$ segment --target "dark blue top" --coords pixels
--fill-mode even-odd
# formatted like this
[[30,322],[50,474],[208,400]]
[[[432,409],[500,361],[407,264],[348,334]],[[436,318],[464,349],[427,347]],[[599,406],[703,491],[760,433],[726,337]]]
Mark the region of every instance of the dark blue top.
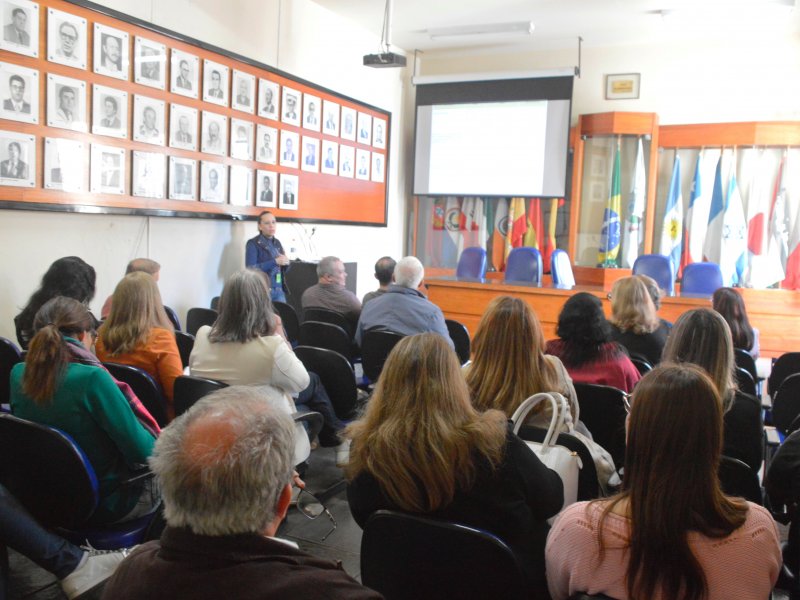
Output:
[[282,267],[278,265],[275,259],[285,253],[281,243],[276,237],[268,238],[260,234],[247,241],[246,246],[245,264],[247,268],[255,268],[261,270],[269,276],[273,300],[284,300],[285,284],[285,272],[289,269],[289,265]]

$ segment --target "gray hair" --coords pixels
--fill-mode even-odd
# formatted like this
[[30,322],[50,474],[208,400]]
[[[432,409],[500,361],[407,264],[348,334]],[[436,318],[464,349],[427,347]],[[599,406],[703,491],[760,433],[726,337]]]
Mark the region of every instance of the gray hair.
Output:
[[293,472],[294,428],[290,417],[272,406],[258,388],[246,386],[230,386],[206,396],[162,431],[149,462],[152,470],[160,482],[166,521],[172,527],[189,527],[195,534],[215,536],[248,533],[262,533],[275,518],[280,497]]
[[421,262],[415,256],[408,256],[401,259],[395,267],[394,274],[394,283],[400,286],[412,289],[418,288],[424,277],[424,268]]
[[341,262],[339,258],[334,256],[326,256],[320,260],[317,266],[317,276],[320,278],[326,275],[332,276],[336,274],[334,268],[337,262]]
[[265,276],[262,272],[251,269],[246,269],[235,273],[228,279],[220,296],[219,315],[213,326],[208,338],[211,343],[230,342],[244,343],[252,339],[273,333],[275,329],[275,317],[271,302],[269,287]]

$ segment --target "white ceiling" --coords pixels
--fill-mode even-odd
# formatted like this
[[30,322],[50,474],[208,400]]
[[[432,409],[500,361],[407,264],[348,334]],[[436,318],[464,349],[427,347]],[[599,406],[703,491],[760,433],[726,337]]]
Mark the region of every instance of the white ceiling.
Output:
[[[784,5],[795,0],[394,0],[392,35],[392,45],[408,52],[418,49],[431,53],[467,48],[495,51],[501,46],[506,50],[547,50],[577,47],[577,36],[583,37],[585,47],[651,42],[656,43],[662,39],[723,39],[747,42],[759,37],[800,36],[800,11]],[[510,36],[500,37],[478,36],[432,40],[425,30],[432,28],[509,22],[533,21],[535,29],[531,37]],[[382,27],[385,0],[315,0],[313,1],[379,35]],[[663,18],[660,11],[672,11],[668,17]]]

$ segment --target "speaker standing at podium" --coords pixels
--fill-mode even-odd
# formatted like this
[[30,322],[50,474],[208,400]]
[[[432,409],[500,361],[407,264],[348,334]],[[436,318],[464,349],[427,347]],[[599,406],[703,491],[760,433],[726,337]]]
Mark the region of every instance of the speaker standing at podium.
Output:
[[275,237],[276,227],[276,218],[270,211],[264,211],[259,215],[258,222],[259,235],[247,241],[245,263],[247,268],[253,268],[261,270],[269,276],[271,291],[271,300],[276,301],[286,302],[285,272],[289,269],[290,262],[284,251],[281,242]]

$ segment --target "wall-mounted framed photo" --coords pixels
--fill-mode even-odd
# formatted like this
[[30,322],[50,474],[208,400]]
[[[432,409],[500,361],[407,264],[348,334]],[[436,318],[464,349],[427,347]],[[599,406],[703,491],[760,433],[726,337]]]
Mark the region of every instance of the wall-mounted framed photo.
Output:
[[254,123],[249,121],[235,118],[231,118],[231,126],[230,157],[242,160],[253,160],[253,141]]
[[232,165],[230,169],[229,201],[231,205],[238,206],[253,206],[252,195],[253,197],[253,170],[247,167],[236,165]]
[[255,112],[256,88],[256,79],[254,75],[234,69],[232,77],[232,92],[231,107],[236,110],[246,112],[251,114]]
[[319,172],[319,163],[320,141],[319,139],[303,135],[302,140],[303,151],[302,149],[302,159],[301,166],[302,170],[316,173]]
[[93,89],[92,134],[103,135],[120,138],[128,138],[128,95],[126,91],[94,84]]
[[172,48],[171,53],[171,82],[170,91],[173,93],[196,99],[198,98],[199,66],[199,60],[198,56]]
[[362,112],[358,112],[357,126],[358,132],[357,141],[362,144],[371,145],[372,123],[372,116]]
[[206,111],[202,111],[202,152],[223,156],[226,156],[227,146],[227,117]]
[[32,135],[0,130],[0,185],[31,188],[35,186],[36,170],[36,138]]
[[47,35],[47,57],[49,61],[84,70],[87,68],[87,53],[88,47],[87,20],[81,17],[52,8],[48,8]]
[[319,132],[321,127],[320,123],[321,103],[320,98],[306,93],[303,99],[304,104],[303,111],[303,128],[310,129]]
[[370,152],[359,148],[356,151],[356,166],[355,175],[356,179],[367,181],[369,180],[370,164]]
[[198,112],[196,108],[186,106],[173,103],[170,106],[170,131],[169,146],[177,148],[195,151],[197,150],[197,144]]
[[229,67],[216,62],[204,58],[203,65],[203,100],[212,103],[223,106],[228,106],[229,75]]
[[282,101],[281,105],[282,115],[282,122],[296,126],[300,126],[302,93],[300,91],[284,86],[282,90]]
[[0,14],[2,18],[3,34],[0,44],[1,49],[36,58],[38,57],[39,39],[39,4],[28,0],[1,0],[0,5]]
[[351,146],[340,145],[339,165],[339,176],[349,178],[354,178],[355,148]]
[[129,57],[129,36],[127,32],[101,24],[95,22],[94,29],[94,65],[93,69],[95,73],[128,81],[130,55]]
[[162,90],[166,89],[166,46],[148,39],[136,36],[134,42],[134,79],[136,83]]
[[259,90],[258,115],[265,118],[278,120],[278,116],[280,92],[280,84],[261,78],[259,81]]
[[57,190],[68,192],[85,192],[84,178],[86,171],[86,157],[85,146],[83,142],[75,140],[47,137],[45,141],[44,154],[44,189]]
[[356,116],[357,112],[353,109],[342,105],[341,110],[341,115],[340,138],[351,141],[356,141]]
[[270,171],[258,169],[256,172],[256,205],[261,207],[270,208],[277,208],[277,197],[278,193],[277,186],[277,173]]
[[299,134],[291,131],[281,130],[281,137],[280,141],[281,145],[281,152],[280,165],[293,168],[298,168],[300,151],[299,142]]
[[0,110],[0,118],[35,124],[38,123],[39,107],[39,71],[16,65],[10,63],[0,62],[0,84],[2,84],[2,110]]
[[297,210],[299,202],[299,180],[298,176],[283,173],[280,177],[280,203],[279,208],[289,210]]
[[47,126],[85,132],[88,129],[86,111],[87,98],[85,81],[47,73]]
[[125,157],[126,152],[124,148],[113,147],[92,143],[91,148],[90,170],[91,178],[91,192],[124,195],[125,191]]
[[638,99],[640,91],[640,73],[629,73],[627,74],[614,74],[606,75],[606,81],[605,98],[608,100],[625,99]]
[[338,143],[326,140],[322,140],[322,152],[320,169],[322,173],[330,175],[336,175],[338,171]]
[[278,137],[278,129],[261,124],[257,124],[256,145],[255,159],[260,162],[273,165],[276,164]]
[[169,198],[177,200],[196,200],[196,181],[197,161],[193,159],[171,156],[169,158]]
[[201,177],[200,200],[204,202],[215,203],[225,203],[227,200],[226,188],[227,190],[227,167],[220,163],[209,161],[201,161]]
[[330,135],[339,136],[340,105],[339,104],[328,100],[323,100],[323,133]]
[[381,153],[371,152],[371,181],[379,183],[383,183],[384,181],[385,156]]
[[373,118],[373,126],[372,145],[377,148],[382,149],[386,149],[386,121],[378,118]]
[[133,140],[161,146],[165,146],[166,106],[164,101],[136,94],[135,93],[133,107]]
[[132,184],[132,195],[142,197],[161,199],[165,198],[166,170],[166,158],[165,154],[137,151],[132,152],[132,169],[133,173]]

